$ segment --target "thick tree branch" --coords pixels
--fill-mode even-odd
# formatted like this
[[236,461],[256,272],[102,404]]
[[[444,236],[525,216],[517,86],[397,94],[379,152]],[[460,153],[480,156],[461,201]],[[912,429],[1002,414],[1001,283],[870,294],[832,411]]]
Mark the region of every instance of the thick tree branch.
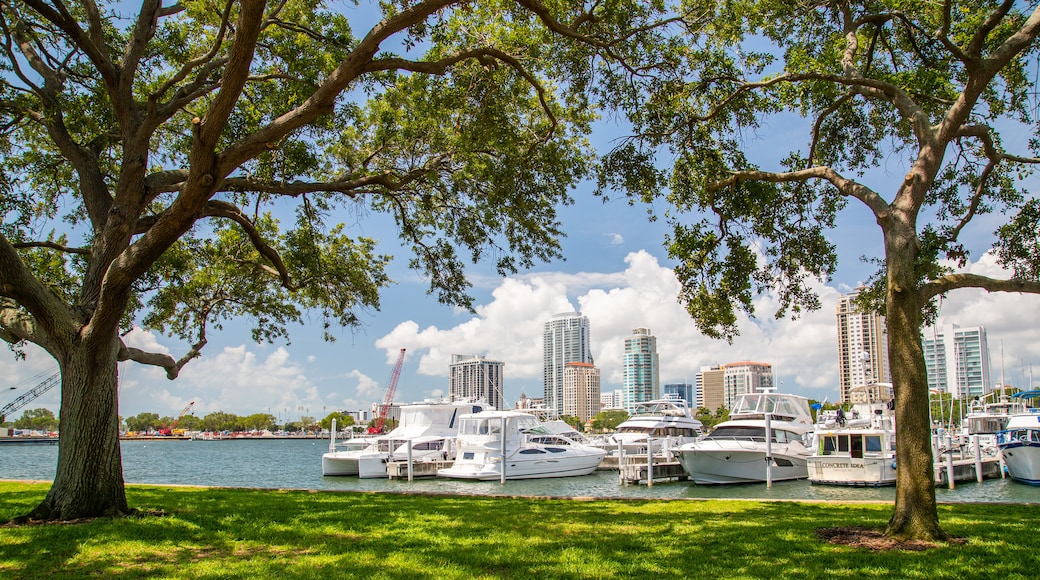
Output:
[[760,181],[773,183],[802,182],[814,179],[822,179],[829,182],[843,195],[857,199],[869,207],[878,218],[889,211],[889,206],[883,198],[867,186],[842,176],[831,168],[823,165],[792,172],[773,172],[754,170],[734,171],[729,178],[709,185],[708,190],[713,191],[734,186],[743,181]]
[[[68,336],[75,332],[70,314],[67,306],[35,277],[25,266],[15,248],[5,236],[0,233],[0,296],[13,300],[34,318],[36,324],[42,327],[42,333],[49,337]],[[9,322],[5,317],[0,326],[5,326]],[[39,339],[32,339],[36,344],[41,344]]]
[[177,378],[181,369],[189,362],[200,355],[202,349],[207,342],[202,332],[203,338],[190,348],[188,352],[180,360],[175,360],[169,355],[144,351],[134,347],[129,347],[121,342],[117,360],[122,361],[131,361],[152,366],[157,366],[166,370],[167,378],[172,381]]
[[18,308],[17,302],[10,298],[0,296],[0,340],[13,345],[23,341],[30,342],[46,348],[48,339],[45,333],[38,331],[31,317],[26,315],[25,311]]
[[921,300],[924,303],[937,296],[956,289],[971,288],[981,289],[990,292],[1013,292],[1033,294],[1040,294],[1040,282],[1023,280],[1002,280],[980,275],[968,273],[953,273],[933,280],[922,285],[920,291]]

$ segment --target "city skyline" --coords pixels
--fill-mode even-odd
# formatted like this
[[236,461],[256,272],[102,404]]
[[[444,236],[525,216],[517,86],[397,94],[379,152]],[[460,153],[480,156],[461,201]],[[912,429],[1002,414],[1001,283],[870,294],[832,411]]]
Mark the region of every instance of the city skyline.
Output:
[[[396,401],[411,402],[447,395],[451,354],[470,353],[504,361],[504,401],[543,396],[541,326],[556,313],[579,311],[589,317],[592,330],[591,351],[605,391],[621,388],[624,341],[634,327],[651,328],[657,338],[661,364],[661,383],[691,383],[701,367],[742,360],[759,360],[773,364],[778,389],[818,400],[839,400],[834,310],[841,295],[863,285],[875,268],[861,257],[880,255],[881,235],[858,207],[844,210],[833,233],[840,265],[828,281],[811,283],[820,296],[821,309],[802,313],[797,320],[773,318],[778,297],[769,290],[756,297],[757,318],[739,317],[740,334],[731,344],[703,336],[677,299],[679,287],[663,242],[669,230],[661,220],[648,222],[645,207],[631,206],[622,200],[605,202],[591,195],[589,185],[575,193],[575,204],[560,209],[562,253],[565,257],[507,277],[498,276],[487,263],[470,268],[474,312],[442,305],[426,294],[428,283],[406,268],[406,252],[392,235],[393,221],[378,214],[366,217],[364,233],[381,239],[382,251],[397,255],[389,273],[398,282],[381,293],[382,310],[359,313],[363,326],[356,332],[341,330],[333,343],[322,342],[320,326],[289,328],[290,343],[258,344],[250,340],[248,320],[232,320],[210,333],[202,356],[186,365],[177,380],[168,381],[162,368],[120,363],[120,415],[129,416],[148,411],[171,417],[192,400],[196,416],[219,410],[244,415],[259,412],[296,415],[367,408],[380,397],[400,347],[408,350]],[[1040,363],[1040,335],[1030,319],[1021,315],[1040,305],[1040,296],[958,289],[939,303],[939,323],[987,327],[994,381],[1029,387],[1033,364]],[[19,360],[8,348],[0,358],[2,406],[32,386],[22,382],[56,367],[54,361],[37,347],[25,348],[26,360]],[[988,235],[1000,222],[1001,216],[985,216],[965,242],[972,258],[958,270],[1009,278],[985,249]],[[129,345],[181,357],[188,349],[187,343],[136,329],[124,338]],[[26,407],[59,410],[57,388]]]

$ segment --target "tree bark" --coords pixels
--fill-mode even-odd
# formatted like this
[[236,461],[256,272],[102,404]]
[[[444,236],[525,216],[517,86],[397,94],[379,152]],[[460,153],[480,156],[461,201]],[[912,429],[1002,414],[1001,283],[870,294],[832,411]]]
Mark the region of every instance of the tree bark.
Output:
[[64,360],[59,360],[61,375],[61,399],[59,423],[60,437],[56,475],[48,495],[27,517],[31,519],[67,519],[123,515],[129,512],[124,487],[119,436],[117,389],[117,349],[109,347],[91,348],[88,344],[78,343]]
[[921,336],[921,312],[920,295],[914,269],[918,247],[912,224],[902,223],[885,228],[887,271],[886,323],[895,399],[897,478],[895,508],[886,530],[887,535],[903,539],[944,540],[946,536],[939,523],[935,495],[928,385]]

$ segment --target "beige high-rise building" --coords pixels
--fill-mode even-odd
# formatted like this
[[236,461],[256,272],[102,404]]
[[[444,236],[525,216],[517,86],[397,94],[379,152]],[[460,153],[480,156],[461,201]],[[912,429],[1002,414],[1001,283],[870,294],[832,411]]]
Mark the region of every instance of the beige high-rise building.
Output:
[[725,371],[724,367],[718,366],[713,367],[702,367],[700,374],[700,385],[703,402],[702,405],[713,413],[718,409],[726,406],[725,397]]
[[749,361],[742,361],[723,365],[724,373],[724,406],[732,410],[738,397],[743,394],[764,392],[774,387],[772,368],[771,364]]
[[851,402],[850,391],[858,387],[867,387],[880,382],[891,382],[888,360],[888,348],[887,335],[884,318],[875,312],[861,312],[855,301],[862,287],[853,292],[842,296],[837,305],[838,356],[839,366],[839,388],[840,402]]
[[563,375],[563,415],[577,416],[584,423],[588,422],[600,412],[600,394],[601,382],[599,369],[590,363],[570,362],[565,365]]

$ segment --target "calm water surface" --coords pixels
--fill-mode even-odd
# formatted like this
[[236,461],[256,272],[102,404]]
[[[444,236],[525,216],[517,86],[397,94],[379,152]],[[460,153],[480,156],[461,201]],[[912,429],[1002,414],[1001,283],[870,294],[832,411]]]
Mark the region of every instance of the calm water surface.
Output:
[[[174,441],[123,441],[122,451],[125,480],[129,483],[174,484],[287,489],[441,492],[486,495],[622,497],[627,498],[698,498],[787,499],[849,501],[860,500],[893,501],[895,488],[849,488],[813,485],[805,481],[776,482],[770,490],[763,484],[719,486],[699,486],[689,482],[662,482],[650,487],[643,485],[620,485],[616,472],[600,471],[584,477],[498,482],[478,482],[441,479],[393,480],[363,480],[347,477],[324,477],[321,473],[321,456],[328,448],[327,440],[273,440]],[[9,444],[0,446],[0,479],[30,480],[54,480],[58,446]],[[956,489],[936,488],[939,502],[1000,502],[1031,503],[1040,502],[1040,488],[1013,482],[1009,479],[993,479],[980,483],[958,483]]]

